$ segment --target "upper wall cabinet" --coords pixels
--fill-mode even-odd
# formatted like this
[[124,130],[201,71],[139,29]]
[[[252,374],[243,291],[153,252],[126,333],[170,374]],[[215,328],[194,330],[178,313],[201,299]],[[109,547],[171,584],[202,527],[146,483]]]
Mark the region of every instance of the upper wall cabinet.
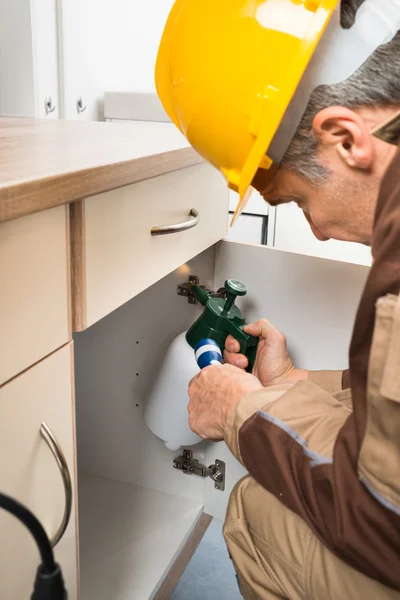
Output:
[[105,91],[115,89],[155,93],[154,78],[154,68],[159,43],[165,22],[174,0],[158,0],[151,2],[133,2],[129,0],[115,0],[111,3],[106,0],[0,0],[0,116],[59,117],[70,119],[102,120],[104,115],[103,100]]
[[56,118],[61,115],[59,97],[58,56],[57,23],[57,0],[0,0],[0,116],[34,117],[41,118]]
[[157,52],[164,25],[174,0],[154,0],[150,2],[140,2],[129,0],[115,0],[111,3],[106,0],[66,0],[59,3],[59,19],[61,35],[60,44],[60,64],[62,69],[64,117],[70,119],[102,120],[104,116],[104,92],[110,90],[126,90],[138,92],[155,92],[154,71]]

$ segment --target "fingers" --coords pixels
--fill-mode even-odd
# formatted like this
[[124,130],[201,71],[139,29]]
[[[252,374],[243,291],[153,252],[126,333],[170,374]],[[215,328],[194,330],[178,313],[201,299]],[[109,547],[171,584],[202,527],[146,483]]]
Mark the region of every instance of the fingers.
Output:
[[238,353],[240,350],[240,345],[238,341],[230,335],[229,334],[227,338],[226,337],[225,348],[229,353]]
[[227,363],[241,369],[246,369],[248,365],[248,359],[243,354],[239,354],[240,350],[240,345],[238,341],[230,335],[226,338],[224,356],[225,363]]
[[245,332],[256,337],[264,339],[268,337],[274,336],[274,338],[280,337],[285,341],[285,336],[274,326],[270,322],[265,319],[262,319],[253,324],[250,324],[244,327]]
[[246,369],[248,365],[248,360],[246,356],[233,352],[229,352],[225,350],[224,353],[224,358],[225,362],[236,367],[240,369]]

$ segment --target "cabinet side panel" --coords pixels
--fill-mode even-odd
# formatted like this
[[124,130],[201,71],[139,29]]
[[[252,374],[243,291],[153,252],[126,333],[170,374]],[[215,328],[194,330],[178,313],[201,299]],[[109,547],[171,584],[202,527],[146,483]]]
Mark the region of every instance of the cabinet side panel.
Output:
[[177,295],[177,285],[188,280],[189,274],[198,275],[204,285],[213,287],[214,248],[210,248],[83,332],[75,334],[75,356],[78,445],[78,466],[81,471],[201,502],[203,501],[204,480],[197,477],[188,477],[172,468],[174,454],[165,448],[163,442],[152,434],[145,425],[143,415],[147,395],[159,369],[169,345],[176,336],[187,329],[199,315],[200,307],[189,304],[187,299]]
[[261,246],[252,246],[226,241],[217,245],[215,280],[221,281],[228,277],[240,279],[247,285],[248,293],[239,303],[248,323],[265,317],[287,336],[290,353],[297,367],[309,369],[335,369],[348,368],[348,348],[353,327],[353,323],[359,300],[369,269],[363,266],[285,252]]

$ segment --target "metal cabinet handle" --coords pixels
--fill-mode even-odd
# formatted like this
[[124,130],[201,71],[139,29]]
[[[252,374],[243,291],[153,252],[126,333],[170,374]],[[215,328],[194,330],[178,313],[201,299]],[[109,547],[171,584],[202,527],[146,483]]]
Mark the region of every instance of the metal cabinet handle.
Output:
[[44,103],[46,115],[47,114],[53,113],[56,107],[57,106],[53,105],[53,104],[51,96],[47,96]]
[[156,226],[151,229],[151,236],[162,235],[181,232],[192,228],[198,225],[200,220],[199,212],[195,209],[191,209],[189,215],[190,219],[181,223],[174,224],[172,225]]
[[77,112],[80,113],[84,112],[86,110],[87,106],[83,104],[83,100],[81,96],[79,96],[76,102]]
[[60,525],[54,536],[51,540],[51,545],[54,548],[62,538],[68,526],[71,514],[72,506],[72,486],[70,474],[66,460],[61,448],[54,435],[46,423],[42,422],[40,429],[40,434],[42,438],[46,443],[53,455],[55,459],[61,474],[64,486],[65,494],[65,505],[63,517]]

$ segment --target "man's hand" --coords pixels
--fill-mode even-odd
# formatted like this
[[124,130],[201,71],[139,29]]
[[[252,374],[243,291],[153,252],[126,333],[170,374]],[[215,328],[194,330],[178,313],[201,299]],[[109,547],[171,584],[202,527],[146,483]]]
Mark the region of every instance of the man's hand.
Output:
[[231,411],[235,409],[242,397],[251,392],[263,388],[257,378],[245,372],[230,365],[205,367],[200,373],[193,378],[189,385],[190,402],[188,407],[189,415],[189,423],[192,430],[204,439],[223,440],[227,418]]
[[[244,328],[244,331],[249,334],[260,338],[257,350],[256,360],[253,370],[253,375],[258,378],[261,383],[264,387],[284,383],[294,383],[308,378],[308,371],[295,368],[288,354],[286,338],[282,333],[266,320],[261,320]],[[246,369],[248,365],[248,360],[245,355],[239,354],[240,349],[240,345],[232,336],[228,336],[226,340],[226,349],[224,353],[224,359],[228,363],[242,369]]]

